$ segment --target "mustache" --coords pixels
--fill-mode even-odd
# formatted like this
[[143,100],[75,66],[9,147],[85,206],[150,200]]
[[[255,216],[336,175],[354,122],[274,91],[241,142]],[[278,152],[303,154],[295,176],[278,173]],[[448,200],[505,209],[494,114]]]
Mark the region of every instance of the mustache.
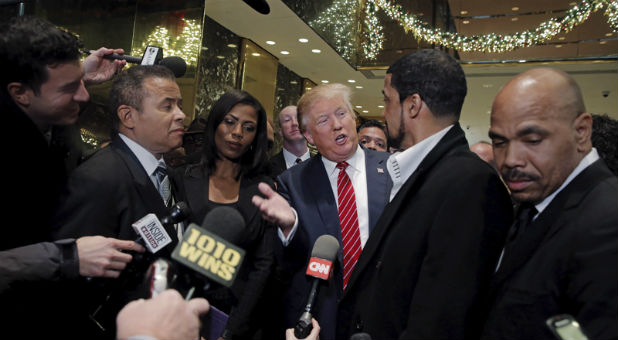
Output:
[[502,176],[505,181],[520,181],[524,180],[531,181],[535,181],[539,179],[539,176],[527,173],[516,168],[512,168],[502,172]]

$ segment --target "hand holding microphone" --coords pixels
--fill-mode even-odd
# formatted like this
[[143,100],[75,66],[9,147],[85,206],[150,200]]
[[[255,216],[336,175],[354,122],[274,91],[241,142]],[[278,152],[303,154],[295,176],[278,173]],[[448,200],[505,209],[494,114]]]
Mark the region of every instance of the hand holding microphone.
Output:
[[84,73],[83,80],[86,84],[98,84],[110,79],[122,69],[126,65],[127,61],[119,59],[110,59],[108,56],[112,54],[124,54],[124,49],[110,49],[102,47],[94,51],[89,51],[89,55],[83,62]]
[[132,259],[131,255],[122,252],[121,250],[144,252],[144,247],[134,241],[122,240],[100,236],[86,236],[76,240],[79,263],[79,272],[81,276],[90,277],[100,277],[117,278],[121,272]]

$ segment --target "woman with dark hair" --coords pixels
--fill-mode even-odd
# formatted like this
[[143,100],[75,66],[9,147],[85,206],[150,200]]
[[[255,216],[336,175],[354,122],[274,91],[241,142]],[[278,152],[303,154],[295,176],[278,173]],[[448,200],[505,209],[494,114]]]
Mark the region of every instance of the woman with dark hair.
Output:
[[266,182],[273,186],[268,176],[263,175],[262,168],[267,158],[267,116],[261,104],[247,92],[238,90],[231,90],[222,95],[213,106],[209,114],[204,135],[202,160],[199,164],[189,165],[177,172],[183,176],[177,179],[177,186],[181,196],[191,209],[193,222],[200,225],[208,212],[217,207],[226,206],[236,208],[244,218],[246,225],[243,233],[236,245],[246,251],[245,259],[231,288],[221,287],[209,290],[205,296],[213,306],[229,314],[229,317],[223,337],[227,339],[251,338],[256,329],[256,307],[272,270],[273,256],[274,227],[262,219],[260,211],[252,204],[251,199],[254,195],[259,194],[258,183]]

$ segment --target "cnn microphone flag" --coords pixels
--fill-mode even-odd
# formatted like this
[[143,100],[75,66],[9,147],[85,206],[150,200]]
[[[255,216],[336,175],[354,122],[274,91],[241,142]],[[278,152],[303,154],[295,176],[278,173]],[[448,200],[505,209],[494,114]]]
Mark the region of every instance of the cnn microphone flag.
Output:
[[327,260],[315,257],[311,257],[309,263],[307,267],[306,275],[326,280],[328,280],[330,276],[331,270],[332,262]]

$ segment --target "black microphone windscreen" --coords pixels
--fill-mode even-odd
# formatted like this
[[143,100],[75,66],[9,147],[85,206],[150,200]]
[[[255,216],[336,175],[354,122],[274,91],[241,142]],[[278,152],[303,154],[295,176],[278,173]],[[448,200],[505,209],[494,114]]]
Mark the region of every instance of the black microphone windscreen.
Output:
[[234,208],[222,206],[223,207],[217,207],[211,210],[205,217],[201,226],[203,228],[219,236],[233,244],[238,244],[243,235],[245,227],[245,221],[241,214]]
[[161,60],[159,64],[165,66],[171,70],[177,78],[184,76],[186,72],[187,65],[184,59],[180,57],[176,56],[169,56],[171,57],[166,57]]
[[191,212],[190,209],[186,203],[181,201],[181,202],[176,203],[174,207],[173,208],[171,215],[180,222],[181,220],[186,219],[188,215],[189,216]]
[[311,256],[327,260],[333,262],[336,258],[339,247],[339,244],[336,238],[330,235],[321,235],[316,241],[312,250]]

